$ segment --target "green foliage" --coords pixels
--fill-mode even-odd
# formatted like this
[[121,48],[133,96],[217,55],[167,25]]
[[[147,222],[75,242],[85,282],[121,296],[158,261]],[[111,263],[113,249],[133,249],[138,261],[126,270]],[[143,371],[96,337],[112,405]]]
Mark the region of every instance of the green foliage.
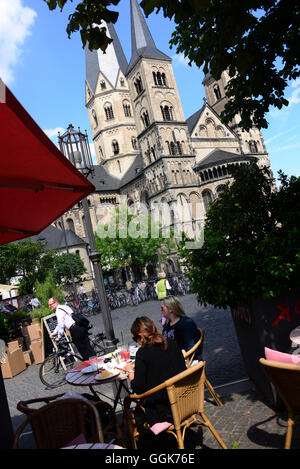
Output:
[[[56,255],[53,261],[53,275],[56,282],[58,284],[71,282],[72,280],[71,273],[69,265],[68,256],[66,253],[60,255]],[[87,271],[82,260],[79,256],[73,253],[69,253],[70,261],[72,268],[73,275],[75,280],[80,281],[82,275]]]
[[[177,53],[183,53],[190,61],[203,69],[205,73],[209,72],[218,80],[222,72],[227,69],[231,79],[226,93],[229,100],[222,115],[224,122],[228,123],[239,113],[241,117],[241,126],[247,130],[252,127],[253,123],[259,127],[267,127],[267,122],[264,116],[271,106],[281,108],[289,103],[284,97],[284,92],[289,80],[295,79],[300,75],[298,46],[299,40],[300,5],[299,0],[245,0],[241,1],[231,0],[142,0],[141,5],[146,15],[162,9],[165,17],[173,19],[176,25],[169,45],[177,47]],[[111,40],[106,34],[106,28],[101,26],[102,21],[116,23],[118,16],[117,12],[109,10],[110,5],[118,6],[119,0],[80,0],[69,18],[67,33],[69,37],[74,31],[80,31],[83,46],[88,43],[90,50],[99,48],[104,52]],[[69,0],[44,0],[50,9],[63,8]]]
[[254,162],[249,166],[232,167],[231,172],[235,179],[232,185],[227,184],[223,193],[210,206],[204,228],[204,244],[200,250],[187,250],[182,242],[179,249],[182,259],[192,283],[192,289],[198,296],[199,302],[220,307],[244,305],[251,304],[252,300],[258,297],[266,299],[288,294],[299,289],[300,259],[300,178],[291,177],[290,179],[280,173],[281,187],[276,191],[266,169],[259,169]]
[[[46,308],[49,315],[48,300],[49,298],[54,297],[58,298],[61,302],[63,299],[63,294],[61,285],[57,285],[54,278],[52,273],[49,273],[44,282],[42,283],[37,281],[34,288],[34,294],[39,300],[41,304],[41,308]],[[32,310],[32,314],[39,311],[38,309],[36,310]]]
[[130,266],[133,270],[138,279],[140,278],[143,267],[148,263],[154,263],[165,257],[170,250],[175,245],[172,231],[169,238],[164,238],[161,227],[158,223],[152,220],[150,214],[143,214],[135,215],[125,207],[122,206],[115,209],[112,213],[111,219],[109,224],[103,226],[99,225],[95,236],[97,249],[101,254],[101,261],[104,271],[114,270],[126,266]]

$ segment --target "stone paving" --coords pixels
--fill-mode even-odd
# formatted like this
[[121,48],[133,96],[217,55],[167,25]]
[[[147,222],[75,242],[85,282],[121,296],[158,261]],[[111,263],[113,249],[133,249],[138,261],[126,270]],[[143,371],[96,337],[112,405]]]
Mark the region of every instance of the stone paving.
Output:
[[[281,412],[279,419],[275,412],[259,393],[255,390],[247,379],[237,341],[230,311],[200,306],[197,302],[194,294],[181,297],[186,313],[194,319],[200,328],[205,329],[204,349],[203,354],[206,361],[206,374],[216,390],[222,398],[224,406],[217,407],[208,393],[206,397],[205,412],[229,448],[244,449],[254,449],[283,448],[286,429],[286,412]],[[33,364],[20,374],[11,379],[4,380],[14,430],[19,426],[24,417],[16,408],[17,402],[44,396],[50,396],[71,390],[79,392],[87,392],[87,388],[76,388],[67,384],[54,390],[45,389],[38,376],[39,365]],[[146,315],[152,318],[158,326],[160,319],[160,306],[158,301],[149,301],[134,307],[122,308],[111,312],[116,337],[128,344],[131,340],[130,327],[135,317]],[[188,434],[186,439],[193,448],[219,448],[218,444],[207,429],[194,431]],[[103,331],[102,314],[90,318],[93,325],[93,332]],[[300,448],[300,432],[295,429],[292,444],[293,448]],[[30,433],[23,438],[21,443],[24,448],[32,448],[32,439]],[[100,385],[104,393],[112,396],[112,385]]]

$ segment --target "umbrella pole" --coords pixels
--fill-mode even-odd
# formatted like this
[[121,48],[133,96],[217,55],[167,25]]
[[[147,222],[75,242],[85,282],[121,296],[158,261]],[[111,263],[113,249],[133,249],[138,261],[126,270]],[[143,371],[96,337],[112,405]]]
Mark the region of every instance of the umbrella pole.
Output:
[[0,423],[1,421],[0,430],[0,449],[8,449],[12,448],[13,438],[13,429],[6,393],[3,380],[1,366],[0,368]]
[[71,275],[73,290],[75,299],[77,300],[78,298],[77,291],[74,279],[73,271],[71,262],[70,257],[69,249],[67,239],[66,232],[64,224],[63,217],[61,217],[61,223],[64,236],[65,243],[67,254],[68,262]]

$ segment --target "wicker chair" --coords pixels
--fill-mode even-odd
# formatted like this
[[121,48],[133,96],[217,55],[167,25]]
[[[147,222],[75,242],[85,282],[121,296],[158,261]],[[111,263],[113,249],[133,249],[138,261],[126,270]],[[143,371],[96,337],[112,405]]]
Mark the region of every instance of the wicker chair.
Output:
[[[204,330],[199,328],[198,329],[198,340],[193,347],[184,354],[184,357],[186,361],[187,369],[191,366],[195,356],[196,352],[202,354],[203,349],[204,335]],[[223,405],[219,397],[215,391],[209,380],[205,376],[205,385],[208,389],[211,395],[215,401],[218,406],[222,406]]]
[[[125,443],[120,425],[118,421],[115,413],[112,406],[108,403],[101,400],[93,403],[97,410],[104,412],[108,417],[109,422],[104,427],[100,418],[100,420],[104,441],[110,441],[113,437],[121,447],[125,447]],[[17,405],[17,409],[21,412],[28,416],[35,412],[37,409],[37,407],[31,407],[41,403],[48,404],[65,395],[64,393],[53,396],[40,398],[24,401],[20,401]]]
[[300,422],[300,366],[298,365],[272,361],[261,358],[259,361],[263,368],[266,375],[277,391],[281,398],[288,412],[288,423],[284,449],[290,449],[293,431],[293,427]]
[[[89,402],[82,399],[67,398],[53,401],[46,404],[38,409],[30,409],[26,418],[19,427],[16,432],[13,443],[13,449],[18,448],[18,442],[21,435],[26,426],[30,423],[35,440],[38,449],[58,449],[68,445],[71,441],[82,435],[87,442],[96,442],[103,443],[104,439],[101,425],[98,413],[95,406]],[[19,403],[17,407],[19,410],[23,408],[23,403]],[[40,400],[36,399],[30,402],[36,402]]]
[[124,402],[124,422],[130,437],[132,447],[137,450],[137,439],[141,432],[149,428],[149,424],[145,423],[143,427],[138,428],[130,407],[133,402],[137,404],[143,409],[140,403],[144,398],[160,390],[165,389],[170,403],[173,420],[173,424],[165,431],[171,434],[176,438],[179,449],[184,449],[184,438],[186,429],[194,424],[202,425],[208,427],[222,448],[226,449],[225,444],[204,413],[204,385],[205,381],[204,362],[200,362],[175,376],[167,380],[163,383],[140,395],[130,395],[125,397]]

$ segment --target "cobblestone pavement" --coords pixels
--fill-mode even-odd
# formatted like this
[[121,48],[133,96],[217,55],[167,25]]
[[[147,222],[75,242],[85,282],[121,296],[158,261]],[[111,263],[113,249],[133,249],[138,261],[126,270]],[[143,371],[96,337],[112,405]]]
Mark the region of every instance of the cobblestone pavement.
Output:
[[[200,306],[197,302],[194,294],[181,297],[186,313],[195,320],[198,326],[205,330],[205,335],[203,356],[206,361],[206,374],[214,387],[222,398],[224,405],[220,407],[216,406],[208,394],[206,398],[205,412],[229,448],[252,449],[283,448],[286,428],[286,413],[281,413],[279,420],[274,411],[257,391],[253,389],[247,379],[237,341],[230,311]],[[67,384],[54,390],[46,389],[39,379],[38,373],[39,365],[33,364],[20,374],[11,379],[4,380],[14,430],[19,426],[24,417],[16,408],[17,402],[44,396],[49,396],[72,390],[79,392],[87,392],[87,388],[81,387],[74,387]],[[159,325],[161,316],[160,311],[160,305],[158,301],[149,301],[133,307],[120,308],[111,312],[116,337],[128,344],[131,340],[130,328],[133,321],[136,317],[146,315],[150,317]],[[218,448],[218,444],[207,429],[190,432],[185,439],[195,448]],[[94,333],[104,330],[101,314],[91,318]],[[300,433],[295,429],[292,448],[300,448]],[[108,395],[113,396],[111,384],[101,385],[101,391]],[[31,434],[22,439],[22,447],[31,447]]]

